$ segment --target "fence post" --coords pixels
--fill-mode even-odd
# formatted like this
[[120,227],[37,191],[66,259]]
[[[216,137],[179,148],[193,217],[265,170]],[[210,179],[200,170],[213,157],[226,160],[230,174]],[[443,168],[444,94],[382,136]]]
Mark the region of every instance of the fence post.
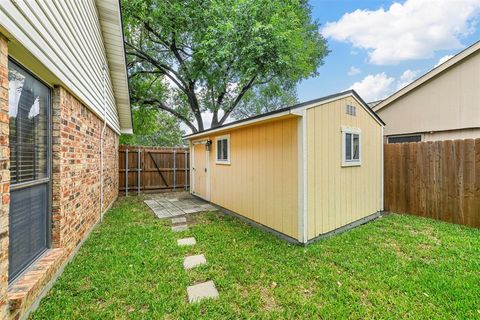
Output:
[[126,152],[126,157],[125,174],[125,195],[127,198],[128,194],[128,154],[129,152],[127,147]]
[[185,155],[184,164],[185,175],[184,178],[184,189],[187,190],[188,190],[187,186],[188,180],[188,162],[187,151],[184,151],[184,157]]
[[176,188],[176,149],[174,149],[173,152],[173,189],[175,192]]
[[141,180],[140,176],[141,172],[141,159],[140,161],[141,152],[139,148],[137,151],[137,195],[141,194],[140,193],[140,184]]

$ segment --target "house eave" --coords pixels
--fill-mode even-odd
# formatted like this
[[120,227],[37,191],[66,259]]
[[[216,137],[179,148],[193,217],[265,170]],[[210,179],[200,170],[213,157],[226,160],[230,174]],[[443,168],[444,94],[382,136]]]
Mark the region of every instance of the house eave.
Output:
[[128,132],[133,130],[133,123],[130,102],[129,88],[126,63],[125,54],[124,39],[121,9],[121,5],[119,0],[96,0],[96,6],[103,37],[113,90],[120,124],[121,132]]

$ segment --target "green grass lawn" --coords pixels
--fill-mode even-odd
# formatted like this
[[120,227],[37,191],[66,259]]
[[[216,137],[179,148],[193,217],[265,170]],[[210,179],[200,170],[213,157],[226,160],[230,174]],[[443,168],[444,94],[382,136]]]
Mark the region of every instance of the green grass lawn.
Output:
[[[122,199],[108,212],[102,225],[95,229],[78,254],[31,317],[35,319],[217,319],[338,318],[361,319],[369,318],[386,319],[410,318],[425,319],[480,318],[480,230],[405,215],[391,215],[306,247],[291,245],[265,232],[246,225],[237,219],[215,213],[205,213],[194,216],[196,222],[187,233],[175,234],[170,229],[170,222],[157,220],[140,199],[131,197],[127,200]],[[221,298],[192,305],[187,303],[186,286],[207,280],[214,280]],[[208,264],[186,272],[181,265],[186,255],[205,253]],[[197,246],[186,248],[177,247],[176,239],[192,234],[197,240]]]

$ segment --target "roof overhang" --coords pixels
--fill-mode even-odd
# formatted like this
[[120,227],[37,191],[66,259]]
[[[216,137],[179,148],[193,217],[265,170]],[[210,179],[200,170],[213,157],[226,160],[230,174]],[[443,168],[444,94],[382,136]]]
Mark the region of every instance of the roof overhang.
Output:
[[234,122],[225,125],[217,128],[211,129],[196,133],[185,136],[184,135],[184,139],[191,140],[207,136],[214,134],[218,134],[223,132],[241,128],[262,123],[269,122],[275,120],[280,120],[280,118],[285,118],[293,116],[299,116],[290,110],[283,110],[285,111],[275,112],[271,114],[260,117],[254,117],[246,119]]
[[373,107],[374,111],[378,111],[392,103],[394,101],[400,98],[423,84],[441,73],[452,67],[458,63],[472,55],[480,50],[480,40],[472,45],[430,71],[425,74],[405,87],[395,93],[386,99],[382,101]]
[[184,139],[191,140],[208,136],[212,134],[217,134],[234,129],[270,121],[293,116],[300,117],[305,113],[301,111],[326,104],[330,102],[348,97],[353,97],[374,119],[379,125],[384,126],[385,124],[381,119],[368,105],[354,90],[347,90],[349,91],[342,92],[305,102],[289,107],[276,110],[271,112],[240,120],[220,126],[220,127],[210,129],[184,136]]
[[120,124],[121,132],[126,134],[133,133],[133,125],[130,101],[124,42],[123,28],[122,21],[120,0],[96,0],[96,5],[99,17],[106,53],[117,109]]

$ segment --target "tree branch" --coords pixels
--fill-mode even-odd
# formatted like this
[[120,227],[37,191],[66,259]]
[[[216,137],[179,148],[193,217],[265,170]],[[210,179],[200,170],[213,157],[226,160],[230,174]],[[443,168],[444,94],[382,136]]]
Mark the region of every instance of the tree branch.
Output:
[[133,55],[150,63],[165,74],[168,77],[177,85],[179,89],[183,91],[187,96],[190,102],[190,106],[197,120],[198,124],[198,130],[203,132],[203,123],[199,106],[197,98],[195,92],[195,82],[191,80],[185,81],[176,70],[165,64],[159,62],[150,56],[150,55],[126,41],[125,40],[125,44],[136,51],[128,53]]
[[248,90],[250,90],[253,85],[255,80],[257,77],[257,75],[254,75],[246,85],[242,87],[242,89],[231,105],[229,109],[225,111],[224,115],[223,115],[218,124],[218,125],[222,125],[227,119],[228,117],[231,113],[236,107],[243,97]]
[[128,79],[130,79],[138,75],[143,74],[154,74],[158,75],[159,74],[163,74],[163,72],[159,71],[139,70],[141,71],[138,71],[134,72],[129,75],[128,74]]
[[168,112],[178,118],[186,124],[194,133],[198,132],[197,128],[191,123],[189,119],[174,109],[171,108],[165,105],[164,103],[157,99],[133,99],[135,102],[140,103],[151,105],[153,105],[160,109]]
[[179,88],[183,88],[182,92],[187,86],[186,81],[182,78],[178,72],[169,66],[165,64],[159,62],[148,54],[140,49],[129,43],[126,40],[125,43],[126,45],[135,50],[135,52],[130,52],[127,54],[133,55],[148,62],[154,66],[158,69],[164,72],[164,74],[177,84]]

